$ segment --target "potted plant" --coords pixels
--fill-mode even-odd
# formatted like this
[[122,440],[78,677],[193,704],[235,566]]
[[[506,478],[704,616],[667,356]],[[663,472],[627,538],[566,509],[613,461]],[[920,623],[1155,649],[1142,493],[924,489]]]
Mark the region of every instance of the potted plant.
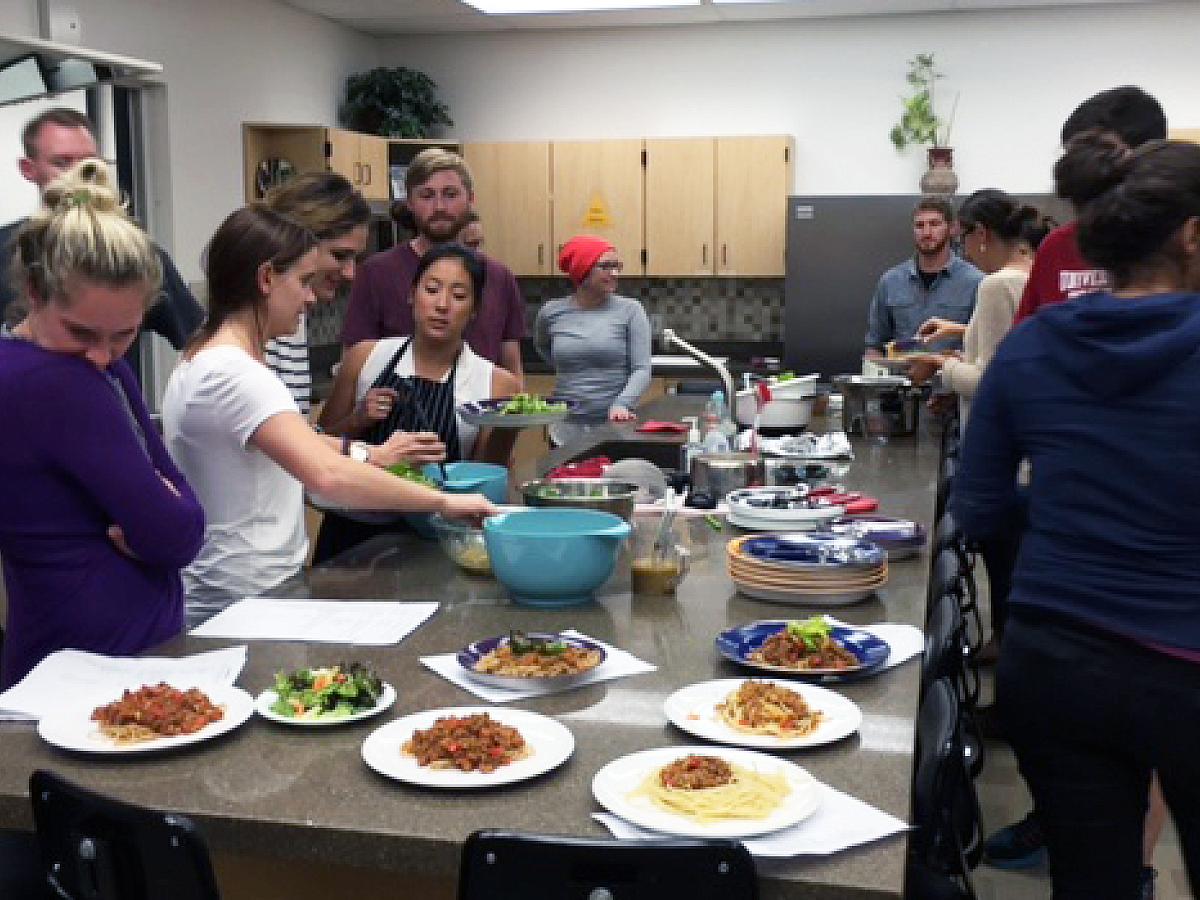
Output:
[[890,138],[897,150],[902,150],[910,144],[929,145],[927,155],[929,168],[921,180],[921,188],[925,193],[953,194],[959,182],[953,171],[953,150],[948,144],[958,100],[956,92],[948,121],[937,116],[935,101],[937,81],[944,77],[936,68],[933,53],[922,53],[909,60],[906,79],[912,91],[909,97],[901,97],[902,114],[899,122],[891,129]]
[[429,130],[436,125],[453,125],[447,106],[436,98],[436,84],[424,73],[403,67],[379,67],[369,71],[350,76],[347,80],[346,100],[340,111],[343,124],[352,129],[385,137],[404,138],[423,138],[429,136]]

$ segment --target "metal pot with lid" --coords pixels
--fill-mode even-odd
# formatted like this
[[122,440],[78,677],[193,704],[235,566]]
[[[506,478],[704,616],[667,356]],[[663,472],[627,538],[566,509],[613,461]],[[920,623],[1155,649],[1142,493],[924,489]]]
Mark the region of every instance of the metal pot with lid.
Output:
[[878,404],[879,416],[886,425],[889,435],[896,436],[910,435],[915,432],[919,419],[921,392],[907,377],[894,375],[874,376],[852,375],[840,375],[833,379],[834,389],[843,395],[843,430],[848,434],[867,435],[867,407]]

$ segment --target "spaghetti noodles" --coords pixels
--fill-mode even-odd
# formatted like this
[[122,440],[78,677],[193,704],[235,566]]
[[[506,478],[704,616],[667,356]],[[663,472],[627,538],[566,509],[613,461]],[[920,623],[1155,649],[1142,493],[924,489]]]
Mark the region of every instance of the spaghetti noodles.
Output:
[[738,732],[787,738],[803,737],[813,732],[825,717],[821,712],[810,708],[804,698],[797,692],[775,684],[750,680],[745,682],[715,707],[721,720]]
[[780,667],[800,670],[817,669],[850,670],[861,666],[857,657],[828,635],[808,641],[788,627],[765,640],[759,649],[749,653],[750,660]]
[[222,708],[213,704],[205,693],[194,687],[183,691],[163,683],[141,687],[134,692],[126,689],[120,699],[96,708],[90,717],[99,723],[101,733],[118,744],[137,743],[160,738],[196,733],[207,725],[225,717]]
[[655,805],[668,812],[701,823],[709,823],[730,819],[765,819],[781,806],[791,790],[785,775],[759,773],[728,762],[720,758],[692,754],[659,769],[651,771],[630,797],[646,797]]
[[508,643],[503,644],[482,657],[475,666],[477,672],[501,676],[539,678],[578,674],[593,669],[600,664],[602,657],[599,650],[576,647],[561,641],[543,641],[511,639]]

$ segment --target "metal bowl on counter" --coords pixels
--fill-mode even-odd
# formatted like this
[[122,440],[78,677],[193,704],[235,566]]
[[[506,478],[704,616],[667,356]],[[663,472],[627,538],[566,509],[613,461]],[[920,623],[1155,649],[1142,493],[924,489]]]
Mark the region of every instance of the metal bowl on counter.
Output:
[[715,498],[723,498],[732,491],[765,484],[765,467],[761,456],[749,453],[701,453],[692,458],[690,469],[692,493],[701,492],[709,494]]
[[542,507],[588,509],[615,514],[628,522],[632,519],[639,487],[634,483],[601,478],[562,478],[532,480],[521,485],[521,492],[524,503],[531,507]]

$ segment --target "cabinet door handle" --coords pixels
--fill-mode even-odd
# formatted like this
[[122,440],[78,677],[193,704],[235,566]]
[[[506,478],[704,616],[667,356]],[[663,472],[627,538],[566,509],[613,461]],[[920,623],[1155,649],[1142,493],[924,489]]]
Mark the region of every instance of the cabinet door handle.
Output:
[[372,180],[371,166],[368,162],[363,164],[363,169],[365,173],[365,180],[364,184],[368,185],[372,184],[373,178]]
[[721,249],[722,259],[721,263],[722,267],[727,267],[727,244],[723,243]]
[[707,245],[705,242],[702,246],[702,266],[707,266]]
[[362,167],[360,162],[354,162],[354,185],[362,185]]
[[544,244],[539,242],[537,250],[537,262],[539,269],[543,267],[544,263]]

